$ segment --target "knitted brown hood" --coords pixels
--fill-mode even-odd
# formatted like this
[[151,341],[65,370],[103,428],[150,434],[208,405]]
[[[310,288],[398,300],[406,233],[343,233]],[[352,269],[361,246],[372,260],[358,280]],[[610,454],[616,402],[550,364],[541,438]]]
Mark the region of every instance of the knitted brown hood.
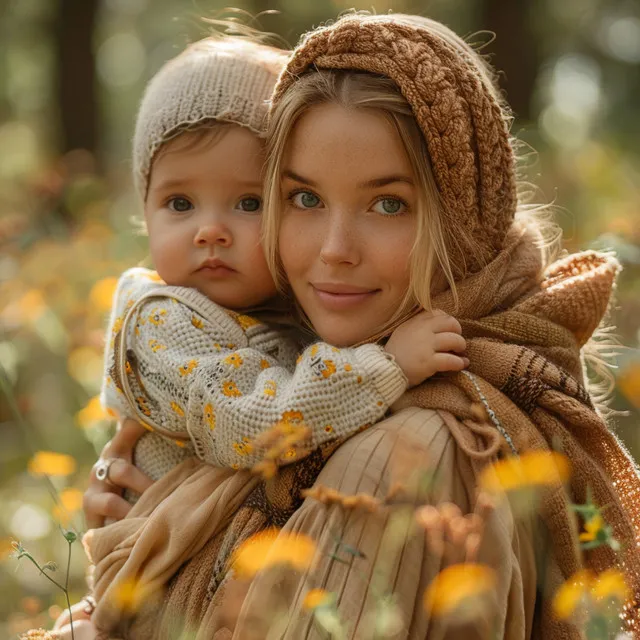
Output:
[[426,140],[436,182],[444,207],[444,215],[455,219],[456,228],[463,227],[473,238],[473,246],[464,246],[459,234],[449,249],[459,249],[459,256],[452,256],[454,264],[458,257],[467,262],[467,272],[474,272],[492,260],[503,246],[505,236],[513,222],[517,203],[514,158],[506,122],[492,86],[485,80],[487,73],[454,34],[440,24],[423,18],[425,29],[403,20],[403,16],[371,16],[353,15],[342,18],[335,24],[312,32],[296,50],[279,79],[271,102],[274,106],[299,76],[312,67],[320,69],[354,69],[384,75],[394,81],[410,105]]
[[[272,104],[277,105],[299,76],[312,69],[348,69],[384,75],[394,81],[410,105],[425,137],[439,193],[444,205],[444,227],[449,229],[448,247],[461,250],[449,256],[453,262],[466,259],[468,275],[457,282],[460,305],[456,308],[449,290],[432,299],[433,306],[455,314],[461,322],[471,363],[471,379],[462,374],[428,381],[405,396],[409,405],[442,410],[457,417],[449,423],[469,456],[481,463],[496,453],[495,426],[475,424],[471,404],[482,394],[504,426],[503,433],[517,450],[563,448],[573,467],[570,495],[555,494],[540,512],[550,532],[557,569],[544,590],[550,596],[583,562],[597,573],[611,567],[623,568],[634,596],[625,616],[629,627],[638,634],[640,593],[640,509],[637,504],[640,482],[637,466],[598,414],[584,386],[580,349],[588,341],[605,314],[619,265],[612,257],[587,251],[545,268],[535,238],[514,221],[517,203],[514,161],[506,120],[486,70],[459,38],[437,22],[406,16],[366,16],[353,14],[311,33],[295,51],[277,84]],[[598,505],[608,505],[606,516],[623,548],[619,554],[605,546],[581,556],[570,502],[583,503],[592,489]],[[554,620],[546,598],[540,625],[541,638],[574,638],[576,632]],[[492,442],[476,451],[478,434]],[[466,433],[455,426],[461,422],[469,429]]]

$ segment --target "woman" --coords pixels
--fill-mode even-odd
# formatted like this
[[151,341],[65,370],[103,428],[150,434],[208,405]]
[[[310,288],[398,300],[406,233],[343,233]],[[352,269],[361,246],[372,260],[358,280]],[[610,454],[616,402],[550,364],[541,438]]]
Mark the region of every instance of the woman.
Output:
[[[634,495],[640,487],[636,466],[602,422],[584,388],[580,351],[602,319],[617,270],[615,261],[591,251],[548,265],[540,248],[539,226],[518,210],[515,173],[505,113],[482,60],[454,34],[438,23],[413,17],[350,15],[309,35],[296,50],[277,87],[273,101],[266,243],[274,267],[284,273],[307,321],[323,340],[343,346],[377,339],[418,307],[443,309],[461,319],[473,373],[434,380],[406,396],[391,416],[344,443],[332,456],[322,451],[268,481],[187,464],[149,488],[126,520],[89,535],[87,546],[97,565],[97,593],[104,599],[121,580],[135,576],[149,588],[170,580],[161,614],[140,615],[128,637],[147,637],[160,625],[168,638],[177,609],[184,613],[179,623],[198,629],[197,638],[266,637],[255,615],[265,608],[265,597],[287,594],[288,615],[277,637],[322,637],[303,605],[309,585],[337,594],[337,615],[350,622],[351,637],[372,637],[370,610],[386,600],[373,594],[376,576],[384,574],[383,589],[392,584],[397,604],[395,638],[458,637],[461,631],[434,618],[421,602],[425,589],[444,565],[461,560],[435,552],[432,526],[421,530],[394,518],[379,504],[391,502],[399,479],[410,501],[429,504],[453,503],[463,515],[475,510],[480,472],[503,451],[551,450],[559,445],[573,466],[569,498],[559,488],[547,495],[537,520],[516,518],[504,504],[487,517],[477,558],[495,570],[497,579],[492,602],[464,633],[510,638],[578,638],[577,630],[553,618],[549,604],[554,591],[582,564],[569,502],[586,502],[589,486],[623,548],[618,554],[604,545],[584,556],[586,567],[599,571],[616,566],[623,568],[636,603],[640,595],[640,567],[635,552],[640,530]],[[311,536],[318,545],[315,570],[290,584],[272,583],[268,573],[246,585],[229,571],[227,561],[243,539],[271,525]],[[417,496],[402,469],[426,459],[437,474],[435,486]],[[379,499],[371,509],[345,510],[339,498],[363,493]],[[117,613],[102,604],[95,613],[105,628],[115,628]],[[302,490],[315,483],[314,497],[297,506]],[[637,632],[637,603],[627,613],[628,626]],[[491,420],[482,419],[479,402],[491,408]],[[186,504],[199,505],[199,516],[187,511]]]

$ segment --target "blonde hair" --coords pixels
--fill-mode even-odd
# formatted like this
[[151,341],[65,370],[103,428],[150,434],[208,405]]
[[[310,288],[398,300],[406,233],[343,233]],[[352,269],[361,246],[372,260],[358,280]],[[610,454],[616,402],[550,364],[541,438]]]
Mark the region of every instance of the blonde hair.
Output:
[[412,278],[410,288],[403,303],[391,322],[406,315],[416,304],[430,310],[430,295],[432,280],[437,264],[441,267],[445,279],[455,294],[455,278],[448,259],[441,223],[441,203],[430,164],[425,141],[413,116],[411,108],[391,79],[364,72],[342,71],[318,71],[303,75],[276,106],[271,116],[267,137],[268,142],[265,172],[265,223],[263,244],[267,261],[277,284],[282,290],[286,283],[279,256],[277,240],[283,206],[280,184],[281,164],[288,138],[296,123],[305,111],[315,106],[332,103],[351,109],[372,109],[383,115],[399,135],[410,161],[419,192],[417,235],[411,253],[411,273],[421,274],[421,278]]
[[[308,109],[325,104],[336,104],[347,109],[372,109],[383,115],[394,127],[402,142],[412,167],[420,198],[417,213],[417,233],[410,255],[410,285],[402,305],[382,331],[395,325],[418,307],[431,310],[432,295],[449,286],[457,308],[458,302],[456,282],[471,274],[467,262],[483,263],[478,241],[467,228],[456,223],[456,212],[447,210],[439,193],[430,160],[427,144],[410,105],[392,79],[366,71],[312,69],[297,78],[272,107],[267,134],[267,161],[265,169],[265,211],[263,240],[266,258],[276,282],[282,291],[286,285],[278,250],[278,235],[283,207],[280,189],[281,164],[289,137],[298,121]],[[497,86],[495,72],[485,59],[467,43],[441,23],[418,16],[395,14],[380,16],[385,21],[389,20],[429,29],[449,44],[466,64],[472,67],[500,107],[503,120],[510,126],[513,116]],[[518,203],[514,224],[524,226],[535,233],[545,267],[556,258],[560,250],[561,230],[552,219],[550,206],[529,204],[535,191],[522,179],[518,183]],[[375,21],[378,16],[367,16],[367,20]],[[517,149],[517,143],[512,138],[511,145]],[[469,261],[469,250],[475,260]]]

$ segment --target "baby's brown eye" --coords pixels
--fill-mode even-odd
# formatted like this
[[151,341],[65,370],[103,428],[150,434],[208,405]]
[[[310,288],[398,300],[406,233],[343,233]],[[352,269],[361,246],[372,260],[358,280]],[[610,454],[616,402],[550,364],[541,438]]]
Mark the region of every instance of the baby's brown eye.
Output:
[[177,197],[171,199],[168,203],[168,208],[176,212],[185,212],[191,210],[193,207],[192,203],[186,198]]

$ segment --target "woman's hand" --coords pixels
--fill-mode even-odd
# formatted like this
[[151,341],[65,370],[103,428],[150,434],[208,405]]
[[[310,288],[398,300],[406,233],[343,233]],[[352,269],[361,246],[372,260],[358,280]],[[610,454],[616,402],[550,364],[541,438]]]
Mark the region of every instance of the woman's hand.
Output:
[[[147,431],[137,422],[127,418],[123,423],[119,423],[118,429],[113,439],[105,446],[91,472],[89,485],[83,496],[83,508],[88,529],[104,526],[105,518],[112,520],[122,520],[132,507],[122,496],[123,489],[129,489],[141,494],[154,482],[132,464],[134,447],[138,439]],[[98,479],[96,472],[100,467],[108,469],[106,478]]]

